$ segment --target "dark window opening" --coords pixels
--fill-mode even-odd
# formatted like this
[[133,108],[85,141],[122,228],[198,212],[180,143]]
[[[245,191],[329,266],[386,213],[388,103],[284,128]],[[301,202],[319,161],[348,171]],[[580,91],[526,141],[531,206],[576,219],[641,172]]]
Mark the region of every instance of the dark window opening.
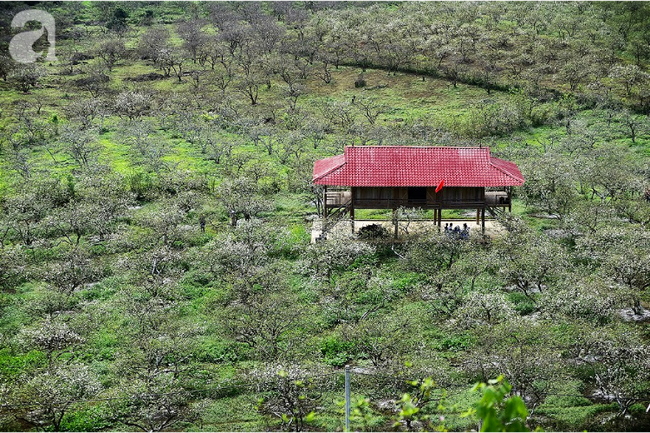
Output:
[[408,201],[411,202],[426,202],[426,198],[427,188],[425,187],[409,187],[408,190]]

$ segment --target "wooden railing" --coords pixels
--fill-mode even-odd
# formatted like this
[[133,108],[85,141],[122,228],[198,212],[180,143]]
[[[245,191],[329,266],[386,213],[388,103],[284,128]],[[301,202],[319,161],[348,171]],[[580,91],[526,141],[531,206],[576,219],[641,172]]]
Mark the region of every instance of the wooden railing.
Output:
[[340,221],[349,213],[351,207],[352,201],[348,200],[332,210],[327,211],[327,216],[323,219],[321,232],[317,239],[321,240],[326,238],[328,232]]
[[507,192],[503,191],[485,191],[485,202],[487,206],[501,206],[506,207],[510,205],[511,203],[510,197],[509,197]]
[[407,207],[438,208],[442,207],[443,208],[479,208],[485,206],[486,204],[484,200],[470,200],[466,199],[450,200],[436,201],[434,202],[423,200],[393,199],[355,199],[354,202],[355,207],[359,208],[380,209],[386,209],[397,208],[402,206]]
[[351,191],[328,191],[326,197],[326,203],[327,207],[337,207],[351,200]]

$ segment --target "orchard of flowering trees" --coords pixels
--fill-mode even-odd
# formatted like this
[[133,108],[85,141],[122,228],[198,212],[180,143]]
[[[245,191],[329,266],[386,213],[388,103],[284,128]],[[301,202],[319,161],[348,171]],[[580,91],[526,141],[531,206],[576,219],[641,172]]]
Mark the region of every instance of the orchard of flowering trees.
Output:
[[[343,366],[352,366],[352,429],[365,431],[503,428],[558,430],[649,430],[650,393],[650,170],[649,7],[643,2],[580,3],[480,2],[371,3],[337,2],[118,2],[8,3],[0,9],[0,427],[9,431],[197,431],[343,431]],[[411,222],[432,216],[429,211],[399,209],[398,240],[388,233],[365,237],[351,234],[346,220],[322,242],[310,243],[323,204],[319,189],[311,183],[314,161],[337,154],[348,145],[489,146],[493,155],[518,163],[527,182],[515,190],[512,213],[496,215],[498,234],[485,238],[474,227],[474,215],[446,209],[444,220],[465,219],[472,228],[469,239],[459,240]],[[17,63],[8,55],[12,16],[29,7],[48,11],[56,19],[56,62]],[[357,210],[356,219],[392,221],[391,211]],[[33,49],[47,50],[46,36]]]

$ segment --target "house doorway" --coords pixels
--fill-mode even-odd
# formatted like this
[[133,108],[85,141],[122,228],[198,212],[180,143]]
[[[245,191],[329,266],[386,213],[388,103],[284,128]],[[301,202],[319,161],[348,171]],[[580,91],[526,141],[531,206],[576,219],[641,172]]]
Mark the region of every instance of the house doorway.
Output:
[[408,187],[408,203],[425,203],[427,196],[427,187]]

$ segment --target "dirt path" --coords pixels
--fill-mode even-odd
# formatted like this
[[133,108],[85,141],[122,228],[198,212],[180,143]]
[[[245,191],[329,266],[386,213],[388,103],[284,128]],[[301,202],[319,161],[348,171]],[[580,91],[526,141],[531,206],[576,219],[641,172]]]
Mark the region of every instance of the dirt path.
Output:
[[[464,222],[470,227],[470,236],[482,233],[480,223],[476,225],[476,220],[460,219],[443,219],[441,226],[443,231],[445,224],[452,224],[453,227],[458,226],[462,229]],[[380,224],[390,232],[388,233],[394,233],[394,226],[391,220],[356,220],[354,223],[354,232],[357,233],[362,227],[374,224]],[[414,234],[435,227],[433,221],[413,221],[408,226],[408,234]],[[493,220],[486,220],[485,225],[485,235],[492,237],[498,235],[504,231],[504,228],[497,222]],[[330,232],[343,233],[345,232],[350,233],[352,228],[352,224],[350,220],[341,220]],[[321,220],[315,220],[312,227],[311,242],[314,243],[316,238],[321,234]],[[404,231],[400,229],[400,238],[404,238]],[[406,227],[406,222],[400,222],[400,227]]]

